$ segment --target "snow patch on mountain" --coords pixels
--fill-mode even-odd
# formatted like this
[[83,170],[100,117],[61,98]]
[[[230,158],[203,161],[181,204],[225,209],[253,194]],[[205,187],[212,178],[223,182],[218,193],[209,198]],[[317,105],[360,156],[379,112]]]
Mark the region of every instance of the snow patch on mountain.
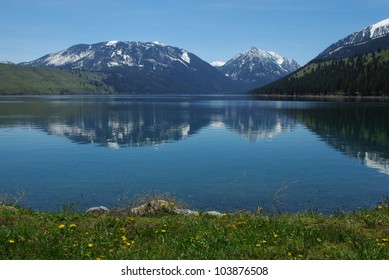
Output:
[[215,67],[219,67],[223,66],[226,62],[222,61],[214,61],[209,64]]
[[182,60],[183,60],[188,63],[190,63],[190,58],[187,52],[183,50],[182,49],[182,54],[181,56]]
[[389,33],[389,18],[388,18],[370,26],[370,38],[375,38],[383,36]]
[[115,40],[111,40],[113,41],[108,41],[106,44],[106,46],[113,46],[117,44],[119,42]]
[[48,64],[56,66],[61,66],[66,64],[73,63],[82,59],[89,56],[93,57],[93,51],[84,51],[77,53],[72,53],[68,54],[67,55],[66,50],[58,53],[53,54],[50,56],[45,60]]
[[276,62],[280,65],[282,65],[282,63],[286,60],[284,59],[286,58],[282,57],[275,52],[271,51],[267,52],[270,54],[275,58],[276,58]]
[[154,40],[153,44],[162,46],[166,46],[163,42],[155,41]]

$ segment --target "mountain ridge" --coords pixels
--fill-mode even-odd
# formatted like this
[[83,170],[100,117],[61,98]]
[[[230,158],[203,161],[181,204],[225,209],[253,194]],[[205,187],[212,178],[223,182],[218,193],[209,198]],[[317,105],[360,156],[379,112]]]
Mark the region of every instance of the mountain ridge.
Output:
[[332,44],[324,50],[316,57],[312,61],[321,60],[326,60],[330,59],[343,58],[355,55],[364,54],[382,49],[385,49],[389,47],[389,18],[366,27],[343,38]]
[[234,92],[238,91],[237,87],[219,71],[197,56],[181,48],[170,46],[157,42],[110,41],[91,44],[78,44],[61,51],[49,54],[32,61],[19,64],[25,66],[40,66],[91,71],[97,71],[108,73],[106,83],[120,93],[181,93]]
[[294,60],[281,56],[274,52],[267,52],[253,47],[244,53],[237,55],[226,63],[222,62],[217,62],[209,64],[194,54],[189,52],[184,49],[155,42],[118,41],[113,40],[91,44],[77,44],[63,50],[45,55],[35,60],[20,63],[21,66],[48,67],[94,71],[108,73],[105,83],[120,93],[183,92],[191,93],[222,92],[242,92],[278,79],[297,69],[299,65]]

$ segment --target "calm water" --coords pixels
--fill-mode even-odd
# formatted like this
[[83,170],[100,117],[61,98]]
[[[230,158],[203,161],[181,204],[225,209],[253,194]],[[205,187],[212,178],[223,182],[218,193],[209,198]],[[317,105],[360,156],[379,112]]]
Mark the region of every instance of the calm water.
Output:
[[373,206],[380,202],[383,195],[389,196],[389,103],[286,101],[253,100],[242,96],[133,96],[117,97],[0,97],[0,193],[13,193],[22,188],[27,194],[25,205],[42,210],[58,210],[64,204],[76,202],[83,208],[101,205],[109,207],[119,206],[117,200],[125,194],[128,198],[151,191],[168,192],[189,203],[193,209],[204,210],[232,211],[241,209],[254,210],[259,206],[270,210],[276,206],[280,211],[318,210],[327,213],[338,210],[350,210]]

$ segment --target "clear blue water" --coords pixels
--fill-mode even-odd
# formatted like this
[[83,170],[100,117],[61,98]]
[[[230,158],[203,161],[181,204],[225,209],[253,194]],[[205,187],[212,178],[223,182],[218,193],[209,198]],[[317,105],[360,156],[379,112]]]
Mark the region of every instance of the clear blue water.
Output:
[[150,192],[169,193],[186,202],[194,209],[201,210],[236,211],[241,209],[253,211],[258,207],[285,212],[310,210],[330,213],[339,210],[348,211],[377,205],[383,197],[389,195],[389,104],[382,102],[338,102],[257,100],[242,96],[183,96],[41,97],[0,97],[0,193],[11,193],[24,189],[27,195],[26,206],[41,210],[58,210],[62,205],[75,202],[83,209],[93,206],[115,207],[124,193],[128,197]]

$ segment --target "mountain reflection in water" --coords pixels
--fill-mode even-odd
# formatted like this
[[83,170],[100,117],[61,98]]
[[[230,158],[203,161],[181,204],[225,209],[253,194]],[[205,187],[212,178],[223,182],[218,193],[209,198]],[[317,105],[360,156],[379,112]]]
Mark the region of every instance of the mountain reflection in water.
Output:
[[[279,189],[294,181],[288,195],[288,205],[283,208],[287,211],[296,211],[311,207],[326,211],[332,211],[339,208],[350,209],[374,204],[382,195],[388,195],[389,171],[389,112],[387,103],[292,101],[255,100],[247,96],[116,96],[90,97],[0,97],[0,143],[11,150],[7,153],[3,150],[3,161],[0,166],[7,175],[0,178],[0,187],[30,186],[34,190],[42,190],[42,201],[53,199],[53,191],[63,198],[72,191],[71,200],[79,193],[93,192],[101,204],[105,203],[103,199],[116,195],[122,187],[131,189],[130,194],[136,194],[155,187],[168,192],[172,192],[201,208],[221,210],[255,209],[258,205],[271,206]],[[36,139],[26,139],[30,135],[14,128],[26,128],[44,133]],[[55,141],[59,136],[80,145]],[[92,198],[86,204],[93,207],[96,202]],[[161,144],[165,144],[162,152],[155,151]],[[37,154],[43,159],[32,163]],[[44,151],[46,143],[52,145],[48,151]],[[33,143],[44,139],[45,144]],[[18,143],[7,143],[7,138]]]
[[19,123],[21,118],[25,123],[54,135],[64,136],[79,144],[93,143],[113,148],[152,145],[160,144],[183,139],[196,133],[205,126],[223,126],[242,135],[251,141],[267,138],[271,138],[284,131],[293,129],[295,121],[280,110],[276,110],[271,106],[265,106],[259,110],[257,105],[254,101],[206,102],[199,100],[190,102],[165,99],[157,100],[127,100],[123,97],[116,100],[112,99],[85,100],[81,102],[75,102],[65,99],[61,101],[40,103],[40,102],[8,104],[0,103],[1,112],[10,112],[10,116],[0,122],[4,126]]
[[389,175],[389,112],[387,104],[373,103],[332,103],[325,106],[318,106],[294,111],[293,117],[298,121],[301,122],[322,139],[334,148],[350,157],[358,159],[364,164],[369,167],[377,169],[384,173]]

